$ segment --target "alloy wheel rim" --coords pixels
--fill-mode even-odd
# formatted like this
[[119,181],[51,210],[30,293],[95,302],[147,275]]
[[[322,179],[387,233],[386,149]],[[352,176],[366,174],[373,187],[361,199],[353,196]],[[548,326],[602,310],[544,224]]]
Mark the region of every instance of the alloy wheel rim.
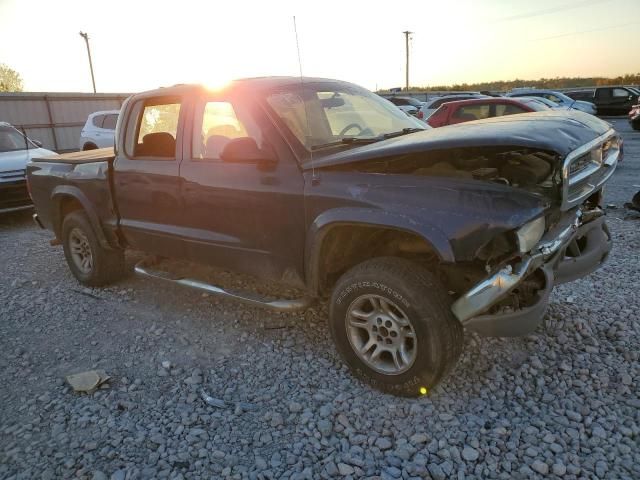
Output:
[[373,294],[366,294],[358,297],[349,306],[345,319],[347,334],[351,346],[356,354],[365,364],[376,372],[388,375],[399,375],[409,370],[414,363],[417,355],[417,337],[414,329],[407,315],[392,300]]
[[73,228],[69,234],[69,246],[72,259],[75,265],[82,273],[87,274],[91,272],[93,265],[93,259],[90,244],[87,236],[78,228]]

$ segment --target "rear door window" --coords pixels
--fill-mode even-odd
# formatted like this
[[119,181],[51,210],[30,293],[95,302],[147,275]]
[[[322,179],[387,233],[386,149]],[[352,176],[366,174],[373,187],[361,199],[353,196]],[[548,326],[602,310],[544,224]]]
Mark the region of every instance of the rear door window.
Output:
[[173,97],[169,98],[157,98],[145,100],[141,100],[132,108],[128,122],[125,143],[125,150],[128,156],[135,158],[160,159],[174,159],[175,157],[178,123],[180,115],[180,99]]
[[93,126],[97,127],[98,128],[102,128],[103,121],[104,119],[104,115],[97,115],[93,117],[92,122]]
[[254,137],[248,133],[246,123],[240,120],[232,103],[228,101],[212,101],[204,102],[196,107],[192,144],[192,158],[198,160],[218,160],[227,144],[232,140],[245,137]]
[[112,114],[105,116],[102,126],[102,128],[111,130],[115,130],[116,125],[117,121],[118,115]]
[[626,98],[630,96],[630,92],[625,89],[619,88],[614,88],[612,94],[613,98]]
[[501,116],[514,114],[525,113],[525,110],[517,106],[510,104],[497,104],[495,107],[495,116]]
[[470,105],[468,106],[464,106],[460,108],[454,113],[453,118],[468,121],[484,119],[490,116],[490,105]]

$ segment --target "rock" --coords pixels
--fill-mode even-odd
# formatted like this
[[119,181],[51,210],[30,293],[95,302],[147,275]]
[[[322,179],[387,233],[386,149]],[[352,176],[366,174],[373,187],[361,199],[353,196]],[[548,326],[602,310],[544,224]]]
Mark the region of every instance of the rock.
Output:
[[384,451],[389,449],[393,446],[391,440],[385,437],[379,437],[375,442],[375,446]]
[[339,471],[337,465],[332,461],[331,461],[326,464],[325,468],[325,472],[330,476],[335,476],[339,474]]
[[345,476],[352,475],[354,472],[354,468],[351,466],[347,464],[343,463],[338,463],[337,467],[340,475]]
[[290,412],[293,413],[298,413],[302,411],[303,409],[302,405],[300,403],[294,402],[290,402],[288,407]]
[[474,462],[478,459],[479,455],[479,452],[475,449],[469,446],[465,446],[463,449],[461,454],[463,459],[469,462]]
[[444,480],[446,477],[445,473],[439,465],[435,463],[430,463],[427,467],[428,470],[433,480]]
[[552,467],[552,472],[553,474],[558,476],[562,476],[566,473],[567,469],[565,465],[561,463],[554,463]]
[[276,428],[281,426],[284,424],[284,420],[281,414],[279,413],[274,413],[271,418],[270,426]]
[[110,480],[125,480],[126,474],[127,473],[123,470],[115,470],[117,471],[113,472],[110,478]]
[[536,472],[542,475],[547,475],[549,471],[549,469],[548,465],[544,462],[538,459],[537,459],[531,464],[531,468]]
[[419,446],[419,445],[427,442],[428,438],[426,434],[422,433],[417,433],[413,435],[412,435],[409,440],[410,441],[412,445]]
[[327,436],[330,435],[333,429],[332,423],[328,420],[323,418],[318,421],[317,424],[318,429],[323,436]]
[[107,475],[103,472],[99,470],[98,470],[93,473],[92,480],[108,480],[108,479]]

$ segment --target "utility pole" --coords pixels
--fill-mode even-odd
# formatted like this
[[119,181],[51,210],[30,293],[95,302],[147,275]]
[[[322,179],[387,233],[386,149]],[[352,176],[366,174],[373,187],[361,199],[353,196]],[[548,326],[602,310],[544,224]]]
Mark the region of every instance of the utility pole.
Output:
[[94,74],[90,49],[89,42],[89,37],[87,33],[83,32],[79,32],[79,35],[84,38],[86,45],[88,56],[91,75],[93,88],[93,92],[96,93],[96,90]]
[[406,62],[406,77],[405,88],[407,92],[409,89],[409,35],[413,33],[414,32],[408,31],[404,31],[403,33],[405,36],[405,40]]

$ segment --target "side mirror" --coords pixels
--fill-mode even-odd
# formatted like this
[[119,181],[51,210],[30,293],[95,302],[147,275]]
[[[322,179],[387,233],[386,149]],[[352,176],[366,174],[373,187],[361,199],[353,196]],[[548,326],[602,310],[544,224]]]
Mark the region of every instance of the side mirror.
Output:
[[221,159],[226,162],[242,162],[266,164],[274,164],[278,161],[276,157],[271,151],[264,149],[260,149],[254,139],[250,137],[242,137],[230,140],[223,149],[220,155]]
[[37,147],[41,148],[43,144],[41,141],[37,140],[31,140]]

